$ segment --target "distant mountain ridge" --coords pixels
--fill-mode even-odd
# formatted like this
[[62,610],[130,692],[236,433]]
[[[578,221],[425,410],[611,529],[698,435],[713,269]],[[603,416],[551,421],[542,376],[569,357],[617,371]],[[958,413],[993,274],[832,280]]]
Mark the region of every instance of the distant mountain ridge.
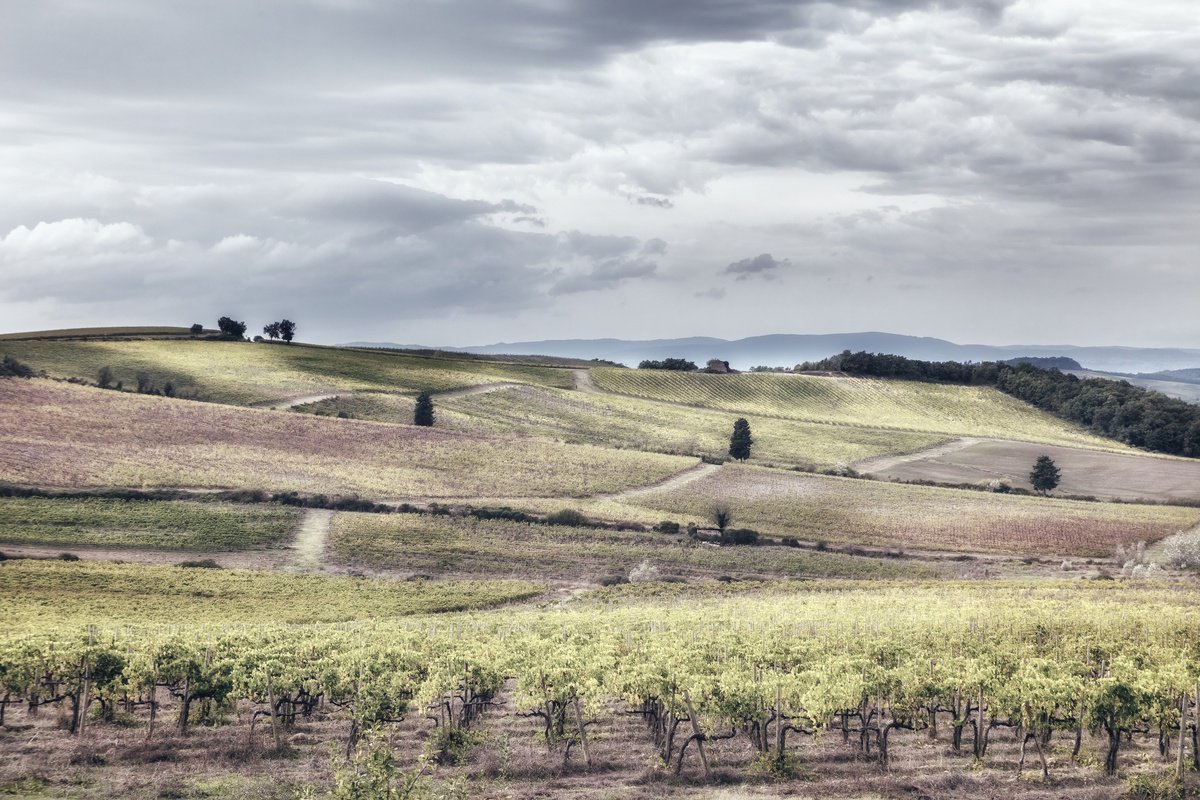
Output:
[[406,349],[429,349],[480,354],[543,355],[583,359],[606,359],[635,367],[640,361],[679,357],[702,363],[713,357],[727,361],[735,368],[746,369],[757,365],[791,367],[800,362],[816,360],[848,350],[888,353],[915,359],[938,361],[999,361],[1017,358],[1072,358],[1087,369],[1128,373],[1194,369],[1200,367],[1200,349],[1118,347],[1058,345],[1005,345],[960,344],[941,339],[877,332],[836,334],[775,334],[732,340],[704,337],[646,340],[625,340],[612,338],[524,341],[465,347],[436,347],[388,343],[352,342],[348,346]]

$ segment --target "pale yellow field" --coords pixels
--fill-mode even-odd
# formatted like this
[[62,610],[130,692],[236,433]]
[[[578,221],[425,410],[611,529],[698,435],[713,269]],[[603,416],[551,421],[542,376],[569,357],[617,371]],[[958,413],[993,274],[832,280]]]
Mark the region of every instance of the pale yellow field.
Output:
[[945,435],[1008,439],[1127,452],[1131,449],[1115,441],[1098,437],[991,388],[863,378],[829,377],[760,373],[731,375],[597,368],[590,371],[597,386],[608,391],[712,409],[858,427],[890,429]]
[[4,341],[0,354],[7,354],[52,377],[72,377],[94,382],[101,367],[110,366],[114,381],[123,381],[127,388],[135,385],[138,372],[145,372],[158,387],[171,380],[178,393],[212,401],[235,404],[263,403],[298,396],[342,391],[367,390],[414,393],[423,390],[442,390],[500,381],[528,382],[553,386],[570,386],[572,377],[569,370],[474,360],[433,359],[383,351],[363,351],[311,346],[179,339],[175,340],[91,341]]

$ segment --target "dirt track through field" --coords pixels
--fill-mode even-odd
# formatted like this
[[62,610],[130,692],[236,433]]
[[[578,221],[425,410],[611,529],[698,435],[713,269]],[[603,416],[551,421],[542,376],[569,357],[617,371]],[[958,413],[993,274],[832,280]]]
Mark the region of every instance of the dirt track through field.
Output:
[[911,453],[900,455],[875,457],[858,462],[852,465],[857,472],[864,474],[888,470],[905,463],[947,455],[985,441],[996,441],[985,439],[964,437]]
[[298,531],[292,547],[295,554],[293,561],[294,566],[304,569],[317,569],[323,566],[326,546],[334,511],[324,509],[308,509]]
[[614,493],[594,496],[587,499],[605,501],[617,501],[630,499],[648,493],[674,490],[711,475],[721,468],[718,464],[700,463],[663,481],[648,485],[629,489]]
[[324,393],[299,396],[255,403],[250,407],[259,408],[265,408],[275,410],[287,410],[295,407],[334,399],[347,393]]
[[574,379],[574,388],[578,391],[597,394],[606,393],[601,391],[595,384],[588,369],[573,369]]
[[527,386],[528,384],[511,382],[499,382],[482,384],[432,393],[435,398],[444,399],[449,399],[484,394]]

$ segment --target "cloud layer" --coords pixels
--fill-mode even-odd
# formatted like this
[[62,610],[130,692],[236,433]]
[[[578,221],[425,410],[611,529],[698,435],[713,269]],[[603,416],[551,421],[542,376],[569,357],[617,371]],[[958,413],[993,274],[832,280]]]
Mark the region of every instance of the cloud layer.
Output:
[[1200,34],[1190,0],[1063,0],[786,2],[523,0],[309,0],[297,3],[18,0],[10,5],[0,39],[0,313],[4,330],[77,324],[204,321],[224,313],[298,318],[306,335],[326,341],[366,338],[455,343],[548,337],[718,335],[885,328],[965,340],[1200,345],[1197,201],[1200,196]]

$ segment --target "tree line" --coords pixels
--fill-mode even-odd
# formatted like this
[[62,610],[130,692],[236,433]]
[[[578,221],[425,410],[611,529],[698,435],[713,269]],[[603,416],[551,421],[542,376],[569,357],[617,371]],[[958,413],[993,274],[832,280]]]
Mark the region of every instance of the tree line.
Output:
[[981,362],[975,363],[922,361],[895,355],[845,351],[833,357],[797,365],[797,371],[840,371],[855,375],[906,379],[993,387],[1062,419],[1084,426],[1097,433],[1140,448],[1173,455],[1200,457],[1200,406],[1137,387],[1124,381],[1095,378],[1082,378],[1053,369],[1044,369],[1030,363]]

